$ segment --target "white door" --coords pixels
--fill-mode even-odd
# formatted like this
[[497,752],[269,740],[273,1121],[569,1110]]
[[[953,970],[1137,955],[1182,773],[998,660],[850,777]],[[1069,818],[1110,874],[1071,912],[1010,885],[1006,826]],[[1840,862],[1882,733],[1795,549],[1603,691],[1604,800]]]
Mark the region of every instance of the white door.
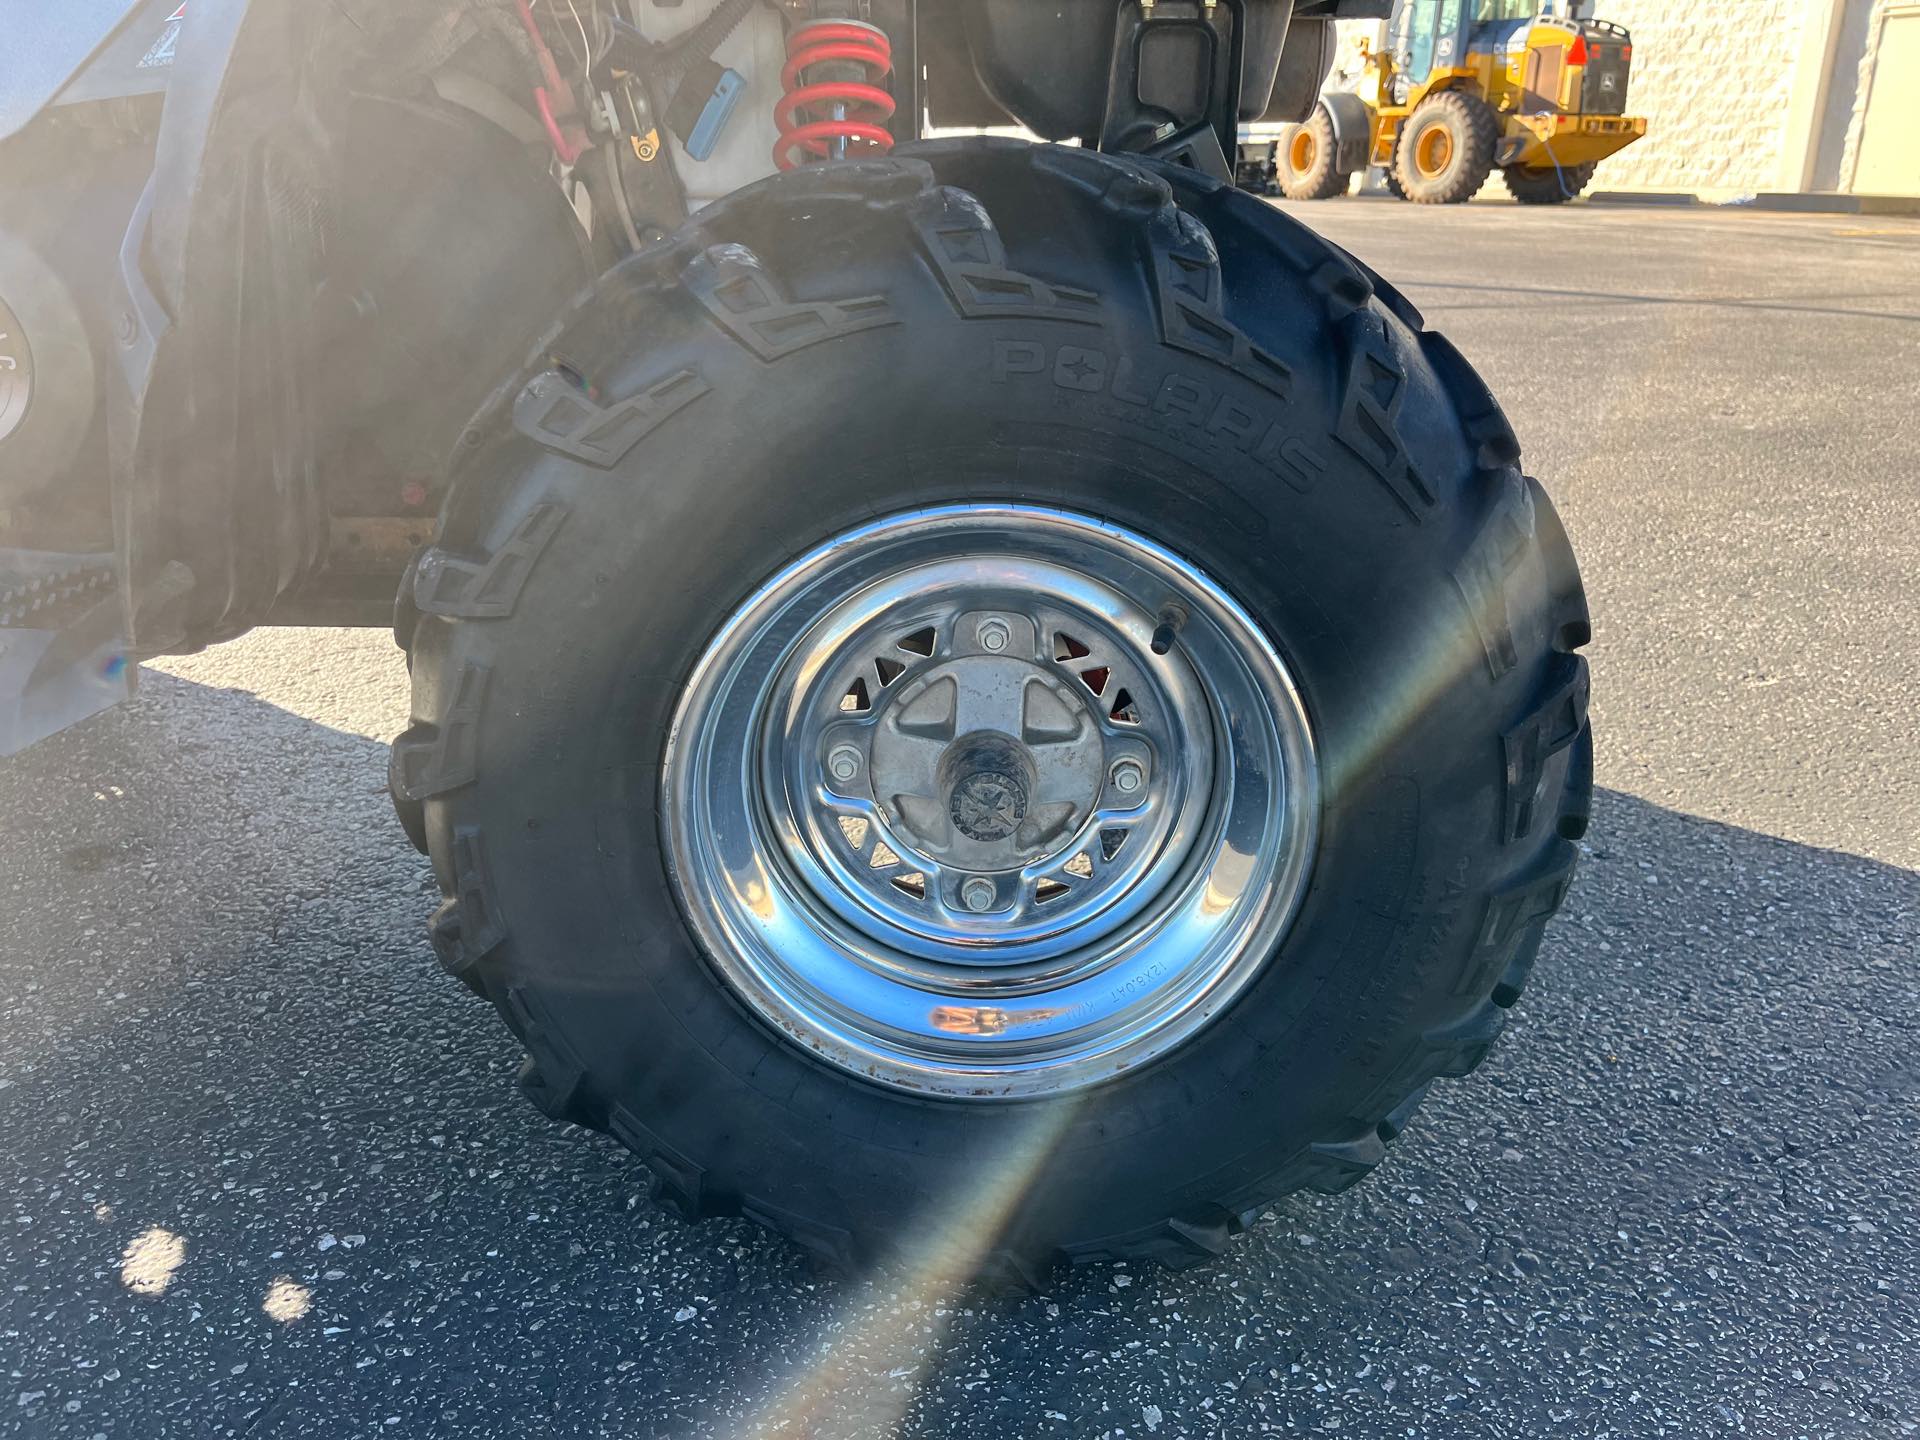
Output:
[[1884,17],[1864,115],[1852,187],[1858,192],[1920,195],[1920,5],[1897,4]]

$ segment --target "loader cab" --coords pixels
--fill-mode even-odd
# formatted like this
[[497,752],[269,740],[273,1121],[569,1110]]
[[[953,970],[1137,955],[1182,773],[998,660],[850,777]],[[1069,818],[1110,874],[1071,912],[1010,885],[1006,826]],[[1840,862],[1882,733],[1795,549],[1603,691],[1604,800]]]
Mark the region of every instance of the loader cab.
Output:
[[[1389,39],[1396,73],[1413,89],[1425,84],[1435,70],[1456,66],[1466,52],[1472,25],[1472,10],[1477,0],[1399,0],[1390,20]],[[1394,96],[1397,103],[1404,97]]]
[[1435,72],[1467,67],[1469,53],[1489,48],[1481,29],[1490,24],[1522,32],[1541,7],[1541,0],[1398,0],[1389,23],[1389,42],[1397,72],[1405,77],[1407,84],[1415,90],[1429,81]]
[[1417,91],[1440,71],[1491,67],[1496,89],[1509,60],[1524,53],[1535,19],[1557,14],[1569,18],[1576,5],[1570,0],[1398,0],[1389,23],[1389,45],[1393,55],[1396,78],[1410,92]]

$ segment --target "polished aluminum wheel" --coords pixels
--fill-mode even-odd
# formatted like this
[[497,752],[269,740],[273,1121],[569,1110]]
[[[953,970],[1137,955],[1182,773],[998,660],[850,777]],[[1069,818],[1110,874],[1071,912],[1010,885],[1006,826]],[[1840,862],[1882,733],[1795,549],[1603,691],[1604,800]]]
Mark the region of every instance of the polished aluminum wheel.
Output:
[[1316,838],[1318,791],[1308,720],[1282,659],[1249,616],[1200,570],[1139,535],[1088,517],[1027,505],[964,505],[901,514],[841,535],[776,575],[721,626],[681,696],[664,764],[664,841],[681,905],[720,977],[762,1017],[823,1058],[885,1085],[963,1098],[1057,1093],[1109,1078],[1170,1049],[1216,1017],[1270,956],[1300,900]]

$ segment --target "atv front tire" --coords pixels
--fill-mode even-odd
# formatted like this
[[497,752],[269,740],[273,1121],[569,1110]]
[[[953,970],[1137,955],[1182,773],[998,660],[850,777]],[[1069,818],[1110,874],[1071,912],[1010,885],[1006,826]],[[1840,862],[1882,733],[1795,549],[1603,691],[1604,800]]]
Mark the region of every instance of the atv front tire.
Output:
[[396,623],[413,668],[413,722],[393,750],[392,791],[445,893],[430,934],[443,965],[494,1004],[528,1051],[521,1083],[547,1115],[611,1132],[652,1168],[660,1201],[685,1217],[743,1213],[845,1268],[890,1258],[1032,1286],[1058,1260],[1204,1261],[1289,1190],[1341,1191],[1376,1166],[1437,1077],[1467,1074],[1500,1034],[1570,877],[1589,802],[1585,604],[1567,541],[1498,408],[1459,354],[1361,264],[1267,205],[1189,172],[1065,148],[970,140],[904,146],[894,158],[809,167],[740,191],[611,274],[565,323],[465,475],[401,597]]

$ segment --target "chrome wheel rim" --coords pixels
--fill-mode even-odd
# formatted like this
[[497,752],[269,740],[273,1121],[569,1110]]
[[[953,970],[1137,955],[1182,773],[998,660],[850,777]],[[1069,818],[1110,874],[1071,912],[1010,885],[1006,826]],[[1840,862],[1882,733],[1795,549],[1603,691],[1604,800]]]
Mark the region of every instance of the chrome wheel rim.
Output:
[[1028,1096],[1070,1091],[1131,1070],[1189,1039],[1238,996],[1273,951],[1300,902],[1318,833],[1318,791],[1311,728],[1286,664],[1255,622],[1204,572],[1143,536],[1090,517],[1028,505],[964,505],[909,512],[851,530],[796,561],[752,594],[711,640],[681,695],[664,759],[662,826],[667,864],[684,914],[721,980],[763,1019],[821,1058],[883,1085],[953,1097]]

